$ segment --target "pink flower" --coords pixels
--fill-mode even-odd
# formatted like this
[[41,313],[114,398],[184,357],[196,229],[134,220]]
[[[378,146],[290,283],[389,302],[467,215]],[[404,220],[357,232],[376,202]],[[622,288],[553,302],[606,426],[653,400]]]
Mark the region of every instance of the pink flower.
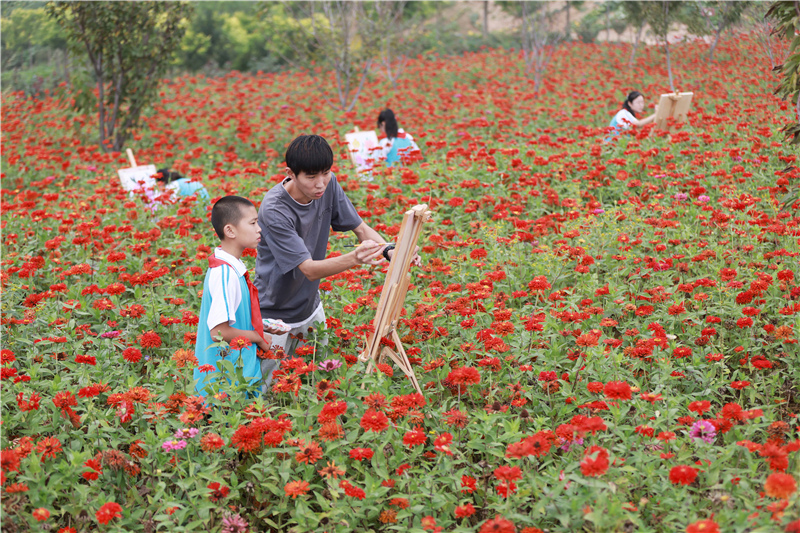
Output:
[[187,442],[184,440],[170,440],[166,441],[162,444],[162,448],[166,451],[174,451],[183,449],[187,446]]

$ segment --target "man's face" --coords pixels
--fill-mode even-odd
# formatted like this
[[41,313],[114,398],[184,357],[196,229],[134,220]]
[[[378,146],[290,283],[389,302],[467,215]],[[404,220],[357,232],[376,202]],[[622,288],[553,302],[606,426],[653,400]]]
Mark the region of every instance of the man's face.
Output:
[[321,199],[332,177],[330,169],[315,174],[311,174],[301,171],[296,177],[291,170],[287,169],[287,176],[292,179],[294,194],[290,193],[299,203],[307,203],[313,200]]

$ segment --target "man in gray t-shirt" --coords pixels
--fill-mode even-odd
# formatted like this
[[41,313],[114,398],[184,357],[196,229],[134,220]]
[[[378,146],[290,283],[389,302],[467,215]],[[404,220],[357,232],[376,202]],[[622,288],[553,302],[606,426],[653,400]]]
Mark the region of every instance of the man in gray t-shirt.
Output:
[[[273,349],[282,348],[288,356],[293,354],[296,344],[291,337],[300,334],[306,334],[314,324],[325,320],[318,292],[320,280],[361,264],[376,264],[384,258],[390,259],[392,245],[388,246],[379,234],[362,220],[330,170],[333,163],[333,152],[324,138],[316,135],[302,135],[293,141],[286,152],[286,179],[272,188],[265,196],[258,213],[258,220],[262,231],[261,240],[257,248],[256,275],[255,284],[258,289],[262,317],[283,320],[291,329],[287,334],[273,336]],[[353,231],[361,243],[354,251],[340,256],[326,259],[328,238],[331,228],[338,232]],[[262,360],[262,374],[267,388],[277,365],[275,360]]]

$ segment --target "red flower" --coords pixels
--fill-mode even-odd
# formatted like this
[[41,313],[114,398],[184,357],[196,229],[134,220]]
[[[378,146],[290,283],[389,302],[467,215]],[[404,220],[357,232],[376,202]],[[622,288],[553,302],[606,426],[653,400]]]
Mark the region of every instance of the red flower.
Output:
[[138,336],[138,341],[141,347],[146,348],[157,348],[161,346],[162,342],[161,338],[158,334],[151,330]]
[[717,523],[712,520],[701,520],[688,525],[686,529],[686,533],[720,533],[720,531]]
[[413,447],[419,445],[424,444],[427,438],[424,432],[417,430],[406,432],[403,438],[403,442],[405,446]]
[[608,451],[601,447],[597,446],[593,446],[584,451],[585,458],[580,463],[582,475],[589,477],[595,477],[605,474],[609,466],[608,455]]
[[124,360],[131,363],[135,363],[140,361],[142,357],[141,351],[132,347],[130,347],[125,349],[122,353]]
[[36,444],[36,451],[44,458],[54,458],[58,453],[62,451],[61,444],[59,440],[53,437],[45,437]]
[[443,433],[437,437],[434,442],[434,449],[439,452],[445,453],[447,455],[453,455],[453,454],[449,447],[454,437],[449,433]]
[[773,473],[765,480],[764,489],[768,496],[781,499],[787,499],[797,491],[797,483],[793,476],[783,473]]
[[476,511],[472,503],[467,503],[466,505],[455,507],[455,516],[458,518],[464,518],[473,515]]
[[212,493],[209,498],[212,502],[216,502],[223,498],[227,497],[230,492],[230,488],[218,482],[212,482],[206,487],[212,491]]
[[252,342],[248,339],[242,336],[238,336],[230,341],[229,345],[232,350],[241,350],[252,346]]
[[82,477],[87,480],[90,481],[96,480],[103,471],[102,466],[99,460],[95,459],[90,459],[84,462],[84,466],[90,470],[82,474]]
[[515,533],[516,529],[513,523],[507,520],[500,515],[496,515],[496,517],[484,523],[478,533]]
[[461,493],[471,493],[476,490],[476,486],[477,480],[473,477],[465,475],[461,477]]
[[50,516],[50,511],[44,507],[35,509],[32,513],[33,517],[38,521],[43,521],[47,520]]
[[696,401],[689,403],[688,410],[695,412],[700,416],[705,412],[709,410],[711,406],[710,402],[705,400],[701,401]]
[[669,476],[670,481],[675,484],[689,485],[694,482],[698,474],[698,470],[688,465],[681,465],[673,467],[670,471]]
[[372,431],[378,433],[384,431],[388,426],[388,418],[384,413],[373,409],[368,409],[362,417],[360,423],[361,427],[366,431]]
[[358,461],[369,460],[373,457],[374,451],[368,448],[353,448],[349,454],[350,458]]
[[631,400],[631,386],[625,382],[615,381],[607,383],[604,388],[604,393],[607,398],[622,400]]
[[365,498],[365,491],[362,489],[351,484],[346,480],[342,480],[340,483],[340,487],[344,488],[346,495],[357,498],[357,499],[361,500]]
[[480,383],[480,374],[477,369],[470,367],[461,367],[450,372],[446,378],[447,381],[454,385],[468,385]]
[[100,507],[100,508],[96,513],[96,518],[99,523],[103,524],[107,524],[114,519],[122,516],[122,509],[120,505],[114,502],[109,502]]

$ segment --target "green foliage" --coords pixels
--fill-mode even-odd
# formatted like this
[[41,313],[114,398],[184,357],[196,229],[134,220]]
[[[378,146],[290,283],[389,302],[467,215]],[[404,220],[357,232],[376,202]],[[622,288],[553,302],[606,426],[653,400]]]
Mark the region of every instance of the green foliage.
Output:
[[56,49],[66,49],[66,41],[55,21],[48,17],[45,8],[36,8],[34,9],[15,9],[9,14],[4,13],[3,17],[0,21],[0,41],[2,45],[3,68],[12,68],[20,66],[27,61],[30,65],[37,51],[45,48]]
[[143,111],[157,94],[158,85],[182,39],[191,9],[187,2],[69,2],[63,1],[48,4],[49,13],[58,24],[65,29],[72,50],[77,53],[85,53],[92,70],[93,80],[87,76],[79,78],[74,101],[79,110],[89,114],[99,110],[99,143],[106,150],[108,142],[114,150],[119,151],[138,125]]
[[776,93],[784,99],[788,99],[795,105],[796,115],[796,122],[788,124],[783,130],[786,140],[794,144],[800,143],[800,0],[774,2],[765,16],[774,20],[777,26],[775,32],[779,36],[791,42],[788,56],[782,65],[776,66],[775,70],[781,73],[781,78]]

